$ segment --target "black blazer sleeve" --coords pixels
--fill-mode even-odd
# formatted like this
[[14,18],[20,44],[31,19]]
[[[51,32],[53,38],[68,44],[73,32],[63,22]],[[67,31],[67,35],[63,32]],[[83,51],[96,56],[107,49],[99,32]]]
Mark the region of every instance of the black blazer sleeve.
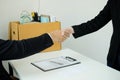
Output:
[[18,41],[5,40],[1,40],[0,38],[0,60],[4,60],[17,59],[26,57],[38,52],[39,52],[51,46],[52,44],[53,46],[53,44],[52,40],[48,34],[44,34],[42,35],[37,37],[24,40]]
[[110,10],[110,6],[109,2],[110,4],[109,0],[106,5],[102,11],[100,11],[100,13],[93,19],[85,23],[79,25],[75,25],[71,27],[74,29],[75,33],[73,35],[75,38],[85,35],[89,33],[94,32],[100,29],[101,28],[111,20]]

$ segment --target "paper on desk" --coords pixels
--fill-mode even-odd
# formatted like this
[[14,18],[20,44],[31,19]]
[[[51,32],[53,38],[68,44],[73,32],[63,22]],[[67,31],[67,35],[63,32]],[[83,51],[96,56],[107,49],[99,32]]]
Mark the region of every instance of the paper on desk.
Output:
[[66,56],[61,56],[59,57],[53,58],[45,60],[34,62],[32,64],[40,69],[44,71],[48,71],[60,68],[63,68],[64,67],[73,65],[78,64],[81,62],[76,60],[76,59]]

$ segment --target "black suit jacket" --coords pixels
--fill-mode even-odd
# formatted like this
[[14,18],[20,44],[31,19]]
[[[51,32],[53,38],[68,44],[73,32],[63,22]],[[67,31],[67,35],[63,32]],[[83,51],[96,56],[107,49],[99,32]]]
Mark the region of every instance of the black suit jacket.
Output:
[[113,34],[111,40],[110,47],[107,59],[107,62],[108,66],[112,67],[116,69],[120,70],[120,0],[108,0],[107,4],[106,5],[102,11],[93,19],[85,23],[78,25],[76,25],[72,26],[75,32],[73,35],[75,38],[88,34],[92,32],[94,32],[100,29],[101,28],[111,20],[112,20],[113,26]]
[[7,73],[2,65],[2,60],[6,60],[17,59],[23,58],[34,54],[43,50],[51,46],[52,44],[53,46],[53,44],[52,40],[48,34],[44,34],[42,35],[37,37],[24,40],[18,41],[2,40],[0,38],[0,80],[11,80],[8,73]]

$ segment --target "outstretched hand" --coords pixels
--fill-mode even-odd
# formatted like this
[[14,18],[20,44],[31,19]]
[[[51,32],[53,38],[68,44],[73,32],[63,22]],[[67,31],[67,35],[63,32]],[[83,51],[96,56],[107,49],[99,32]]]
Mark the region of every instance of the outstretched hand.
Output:
[[51,37],[54,42],[62,42],[66,40],[69,36],[70,35],[65,33],[64,35],[64,30],[56,30],[54,31],[53,31],[49,33]]
[[72,27],[67,27],[69,28],[64,29],[64,35],[70,35],[74,33],[74,31]]
[[51,37],[54,43],[55,42],[61,42],[65,41],[69,36],[70,38],[70,35],[74,33],[74,30],[70,27],[67,28],[62,30],[56,30],[49,33],[49,34]]

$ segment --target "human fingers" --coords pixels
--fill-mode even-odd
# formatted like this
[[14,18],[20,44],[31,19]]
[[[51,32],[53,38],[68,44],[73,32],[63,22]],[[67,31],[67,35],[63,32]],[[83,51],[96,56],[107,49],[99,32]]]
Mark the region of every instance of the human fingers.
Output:
[[61,42],[62,40],[62,31],[60,30],[56,30],[54,31],[53,31],[49,33],[51,37],[54,42]]
[[65,30],[65,33],[72,34],[74,33],[74,31],[72,27],[69,27],[63,30]]

